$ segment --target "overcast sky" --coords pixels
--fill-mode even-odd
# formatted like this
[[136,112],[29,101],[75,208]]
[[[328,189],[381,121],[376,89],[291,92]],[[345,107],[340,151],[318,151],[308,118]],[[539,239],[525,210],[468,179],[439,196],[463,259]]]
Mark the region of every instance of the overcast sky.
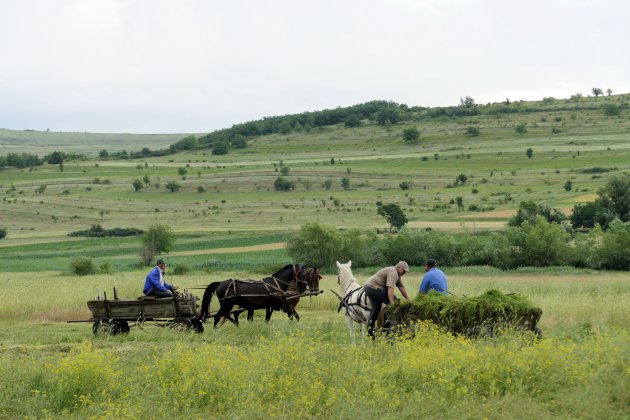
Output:
[[458,105],[460,97],[471,96],[479,103],[509,100],[539,100],[548,95],[563,99],[575,93],[590,94],[593,86],[619,93],[630,93],[630,1],[626,0],[467,0],[46,0],[0,0],[0,128],[66,131],[157,133],[208,132],[264,117],[347,106],[377,99],[421,106]]

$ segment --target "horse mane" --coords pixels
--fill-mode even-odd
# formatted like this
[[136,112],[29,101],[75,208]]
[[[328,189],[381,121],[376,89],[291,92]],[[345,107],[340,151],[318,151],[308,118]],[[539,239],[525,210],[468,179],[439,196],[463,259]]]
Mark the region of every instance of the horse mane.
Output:
[[273,272],[272,277],[278,277],[280,274],[282,272],[289,269],[294,270],[294,267],[299,267],[296,265],[292,264],[288,264],[282,268],[278,270],[274,273]]

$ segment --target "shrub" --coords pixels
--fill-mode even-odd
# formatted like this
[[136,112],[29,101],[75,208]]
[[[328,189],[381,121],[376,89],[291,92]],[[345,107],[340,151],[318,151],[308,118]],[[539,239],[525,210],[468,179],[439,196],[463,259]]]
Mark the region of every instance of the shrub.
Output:
[[616,270],[630,270],[630,254],[627,249],[630,249],[630,222],[621,222],[618,218],[609,223],[608,229],[602,238],[601,246],[596,248],[595,255],[597,260],[602,268]]
[[607,116],[616,116],[620,115],[621,111],[621,109],[618,104],[610,103],[604,106],[604,114]]
[[560,224],[548,222],[543,216],[537,216],[533,222],[526,221],[521,227],[509,227],[504,234],[494,234],[493,239],[494,245],[497,251],[497,265],[502,268],[509,269],[524,266],[538,266],[545,267],[557,265],[565,265],[575,260],[573,249],[569,243],[571,237]]
[[274,189],[277,191],[289,191],[293,190],[295,186],[294,182],[290,181],[287,179],[282,177],[278,177],[274,182]]
[[189,273],[193,270],[192,269],[190,265],[185,263],[175,263],[173,267],[173,274],[176,275],[184,275]]
[[403,139],[405,143],[410,144],[418,144],[420,141],[420,134],[417,128],[413,127],[412,127],[405,129],[403,132]]
[[475,137],[480,135],[480,131],[478,127],[470,126],[466,128],[466,135],[468,135],[470,137]]
[[99,273],[97,274],[111,274],[113,273],[112,266],[111,262],[107,261],[100,264],[97,272]]
[[519,134],[523,134],[527,133],[527,129],[525,124],[523,123],[519,124],[518,124],[515,129],[515,132]]
[[73,274],[81,276],[95,274],[96,272],[96,268],[91,258],[83,256],[79,256],[72,259],[70,263],[70,269]]
[[287,253],[294,261],[299,261],[303,264],[320,267],[331,267],[337,259],[344,245],[342,236],[334,227],[326,225],[322,225],[317,222],[308,222],[300,228],[299,232],[292,232],[288,234],[286,239],[287,245]]
[[6,237],[8,232],[6,227],[0,227],[0,239],[4,238]]

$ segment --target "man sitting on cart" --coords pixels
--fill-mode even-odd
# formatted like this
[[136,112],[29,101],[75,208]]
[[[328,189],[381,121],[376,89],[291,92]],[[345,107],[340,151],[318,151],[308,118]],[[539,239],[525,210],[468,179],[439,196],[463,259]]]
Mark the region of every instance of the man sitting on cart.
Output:
[[146,278],[143,293],[147,296],[154,296],[157,298],[166,298],[174,296],[174,292],[177,288],[177,286],[169,285],[164,279],[164,271],[166,267],[166,263],[164,259],[161,258],[156,261],[156,266],[153,270],[149,272]]

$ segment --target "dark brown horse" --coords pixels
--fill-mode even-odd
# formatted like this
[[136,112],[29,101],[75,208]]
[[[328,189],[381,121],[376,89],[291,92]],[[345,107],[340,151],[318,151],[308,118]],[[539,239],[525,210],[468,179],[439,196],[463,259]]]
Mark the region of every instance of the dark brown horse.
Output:
[[[288,280],[291,273],[295,281],[290,283],[287,293],[294,295],[282,301],[276,306],[266,308],[265,322],[269,321],[274,310],[285,312],[290,319],[300,320],[300,316],[295,309],[300,300],[300,294],[303,293],[298,290],[299,281],[306,281],[309,291],[315,293],[319,291],[319,282],[322,278],[319,267],[309,268],[298,265],[287,265],[272,275],[273,277],[280,278],[284,280]],[[247,320],[252,322],[254,314],[254,309],[247,309]],[[245,309],[241,309],[233,312],[234,317],[237,318]]]
[[[217,295],[220,305],[219,311],[214,315],[214,326],[217,327],[221,318],[226,318],[238,325],[238,314],[243,311],[231,311],[236,305],[245,310],[252,311],[258,309],[267,309],[266,321],[268,321],[273,310],[285,310],[291,317],[290,311],[295,315],[294,306],[288,304],[292,297],[297,297],[306,291],[307,285],[312,292],[318,290],[320,277],[318,269],[315,275],[296,276],[296,270],[294,265],[287,265],[269,277],[259,280],[244,280],[232,279],[211,283],[206,289],[203,296],[200,317],[202,321],[209,317],[209,308],[213,294]],[[296,292],[289,292],[294,288]],[[235,317],[231,318],[233,313]]]

